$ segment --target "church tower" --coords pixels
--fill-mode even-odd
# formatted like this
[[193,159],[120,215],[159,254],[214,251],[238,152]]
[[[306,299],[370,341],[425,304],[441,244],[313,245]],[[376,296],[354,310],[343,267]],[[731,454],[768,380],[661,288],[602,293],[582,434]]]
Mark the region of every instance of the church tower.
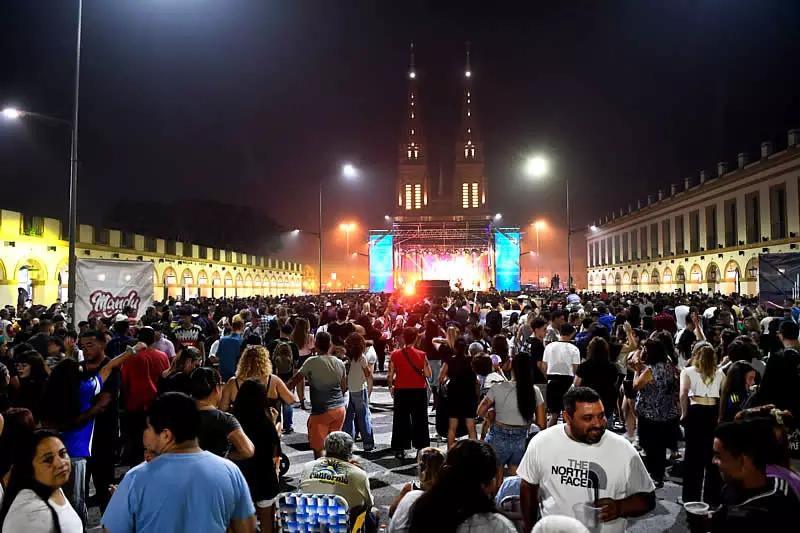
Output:
[[466,42],[466,60],[463,81],[463,89],[461,119],[461,123],[455,150],[455,207],[454,212],[461,214],[484,214],[488,212],[486,178],[485,176],[483,146],[474,116],[474,93],[472,85],[474,73],[471,67],[469,42]]
[[418,74],[415,69],[414,45],[412,41],[410,48],[410,57],[407,75],[407,104],[404,137],[399,147],[398,158],[398,171],[396,195],[397,199],[397,212],[401,215],[418,215],[428,205],[429,195],[429,180],[427,164],[427,147],[422,130],[422,123],[419,113]]

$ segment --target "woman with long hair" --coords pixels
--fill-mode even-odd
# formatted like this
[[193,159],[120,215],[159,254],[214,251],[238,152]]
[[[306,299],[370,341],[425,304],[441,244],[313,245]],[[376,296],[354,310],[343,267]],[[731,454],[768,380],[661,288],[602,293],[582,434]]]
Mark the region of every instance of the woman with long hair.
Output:
[[233,460],[247,459],[253,456],[254,450],[253,444],[243,431],[239,422],[233,415],[217,408],[221,390],[220,384],[221,378],[216,369],[202,367],[194,370],[190,376],[190,388],[200,413],[200,426],[198,442],[201,448],[221,457],[226,457]]
[[751,395],[757,379],[757,372],[749,362],[745,361],[736,361],[729,366],[722,387],[722,394],[720,400],[719,423],[733,421],[735,417],[740,411],[746,399]]
[[495,384],[490,388],[478,407],[477,414],[482,417],[486,416],[490,408],[494,407],[495,411],[494,421],[486,437],[486,442],[491,445],[497,458],[500,471],[497,484],[502,482],[503,467],[507,466],[511,476],[515,475],[526,449],[527,438],[532,422],[543,429],[545,422],[544,400],[538,388],[534,386],[533,375],[534,362],[528,352],[520,352],[511,361],[511,370],[512,380]]
[[492,497],[497,488],[497,459],[491,447],[487,443],[470,440],[459,441],[450,451],[448,451],[443,465],[431,488],[419,497],[411,510],[409,533],[450,533],[474,531],[491,531],[495,533],[517,533],[513,523],[496,509]]
[[607,418],[610,419],[615,409],[618,392],[618,369],[610,360],[610,344],[602,337],[593,337],[587,347],[587,359],[578,366],[573,383],[575,387],[582,386],[589,387],[595,390],[602,399]]
[[82,533],[84,529],[80,518],[67,499],[62,488],[69,480],[71,471],[70,457],[64,444],[57,433],[46,430],[36,430],[19,449],[19,453],[14,462],[8,486],[0,508],[0,532],[5,533]]
[[261,526],[261,532],[272,533],[274,522],[274,505],[279,492],[279,481],[274,462],[274,458],[280,455],[280,439],[269,412],[268,392],[266,386],[257,378],[249,378],[242,383],[238,393],[238,401],[234,407],[233,412],[242,429],[254,445],[254,455],[247,459],[236,461],[248,484],[252,498],[257,510],[257,516]]
[[663,344],[655,339],[648,339],[644,345],[642,356],[643,370],[634,380],[633,387],[637,392],[636,409],[638,417],[639,441],[646,454],[646,464],[656,486],[663,486],[666,463],[666,450],[674,432],[678,417],[676,395],[678,388],[678,381],[674,366],[669,359]]
[[190,375],[194,369],[199,368],[202,363],[202,353],[195,347],[186,347],[180,351],[176,357],[172,360],[169,368],[160,377],[157,384],[157,389],[159,394],[166,392],[181,392],[188,395],[191,393],[189,379]]
[[445,461],[445,454],[436,448],[429,447],[421,450],[417,459],[418,473],[418,481],[411,482],[404,485],[399,495],[389,507],[389,515],[392,519],[389,525],[388,533],[407,533],[410,525],[410,512],[418,498],[432,487]]
[[491,352],[490,356],[497,372],[503,374],[503,369],[506,365],[506,363],[509,358],[509,345],[506,336],[499,334],[492,337],[491,348]]
[[454,344],[454,355],[443,366],[439,379],[440,387],[448,380],[447,391],[449,411],[449,421],[447,437],[449,450],[455,445],[456,433],[460,422],[464,420],[470,440],[476,440],[477,436],[475,424],[475,415],[478,405],[477,378],[470,361],[466,354],[467,348],[466,340],[462,337],[458,337]]
[[[272,364],[268,352],[264,346],[258,345],[248,345],[238,361],[236,374],[223,386],[218,408],[223,411],[231,412],[235,404],[240,387],[246,380],[255,378],[262,382],[268,389],[268,401],[270,409],[274,409],[279,416],[282,412],[281,404],[292,404],[295,400],[295,396],[280,378],[272,373]],[[288,343],[281,343],[277,348],[291,349]],[[277,416],[273,415],[273,419],[277,422]]]
[[700,501],[702,492],[703,500],[710,504],[717,503],[721,484],[721,480],[717,467],[712,464],[713,454],[714,433],[720,413],[719,405],[724,377],[717,364],[716,353],[712,346],[704,343],[694,349],[691,364],[682,370],[680,377],[681,424],[685,427],[685,443],[684,478],[682,497],[684,502]]
[[0,433],[0,479],[4,487],[7,487],[11,467],[20,454],[21,447],[27,443],[36,427],[36,423],[32,414],[28,409],[20,408],[12,408],[3,413],[3,420],[2,433]]
[[32,349],[26,350],[19,350],[22,346],[14,349],[13,357],[18,379],[18,386],[10,389],[10,402],[13,407],[28,409],[38,422],[41,416],[41,406],[43,393],[49,373],[44,360],[38,352]]
[[364,451],[369,452],[375,448],[373,429],[371,425],[368,390],[368,378],[372,375],[373,369],[365,358],[366,346],[363,336],[354,332],[345,339],[345,356],[348,364],[347,385],[349,400],[342,430],[355,439],[356,428],[362,436]]
[[[300,368],[308,357],[311,356],[314,346],[314,339],[310,332],[310,324],[307,318],[298,317],[295,321],[293,330],[291,334],[291,340],[297,345],[299,352],[299,359],[296,371]],[[300,404],[300,408],[306,410],[305,401],[305,383],[304,378],[300,375],[295,390]]]
[[429,403],[433,397],[434,407],[438,404],[438,390],[439,388],[438,379],[442,366],[445,353],[440,353],[439,348],[442,339],[446,334],[436,320],[432,317],[427,320],[424,332],[421,338],[423,344],[422,348],[425,352],[431,368],[432,375],[429,381]]

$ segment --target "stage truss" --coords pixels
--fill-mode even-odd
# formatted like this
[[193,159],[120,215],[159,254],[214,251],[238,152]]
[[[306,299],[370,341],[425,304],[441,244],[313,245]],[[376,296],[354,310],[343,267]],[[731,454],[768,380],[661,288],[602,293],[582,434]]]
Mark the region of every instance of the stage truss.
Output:
[[489,219],[449,220],[424,220],[394,221],[389,232],[393,236],[395,248],[399,250],[427,250],[436,251],[473,249],[477,251],[485,251],[491,248],[493,227]]

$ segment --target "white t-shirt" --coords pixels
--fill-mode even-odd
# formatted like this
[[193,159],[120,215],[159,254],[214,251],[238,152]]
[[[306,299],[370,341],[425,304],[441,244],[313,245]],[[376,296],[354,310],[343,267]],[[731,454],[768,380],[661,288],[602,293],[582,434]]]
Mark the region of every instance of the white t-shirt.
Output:
[[368,387],[368,384],[364,368],[370,366],[365,356],[361,355],[358,360],[349,362],[349,371],[347,377],[347,386],[349,391],[353,393],[359,393]]
[[513,523],[505,516],[499,513],[482,513],[473,515],[458,526],[455,533],[517,533],[517,530]]
[[411,490],[402,498],[397,507],[388,527],[388,533],[406,533],[409,531],[412,507],[419,497],[425,493],[421,490]]
[[686,320],[689,314],[690,308],[685,305],[680,305],[675,307],[675,315],[677,327],[680,330],[686,328]]
[[[502,424],[516,426],[529,426],[532,421],[525,420],[519,410],[517,399],[517,383],[512,381],[507,381],[494,385],[487,393],[487,397],[493,402],[496,413],[496,421]],[[544,400],[540,391],[537,387],[534,387],[536,402],[536,406],[544,404]]]
[[[3,524],[2,533],[51,533],[53,526],[52,514],[46,503],[30,489],[22,489],[13,501]],[[62,533],[83,533],[83,525],[78,515],[67,500],[64,505],[57,505],[52,498],[48,501],[56,511]]]
[[681,372],[680,380],[681,382],[681,389],[687,388],[689,398],[696,397],[720,398],[721,390],[724,377],[723,371],[718,368],[715,373],[714,378],[710,384],[706,384],[697,368],[693,367],[686,367]]
[[568,342],[563,342],[559,341],[550,343],[545,347],[543,359],[547,366],[547,375],[563,375],[574,376],[573,365],[580,365],[580,351],[576,346]]
[[[590,502],[595,499],[594,481],[597,485],[597,498],[623,499],[641,492],[653,492],[655,487],[639,455],[631,443],[624,438],[606,430],[600,441],[592,445],[574,441],[566,434],[566,425],[560,424],[542,431],[531,440],[518,469],[518,476],[528,483],[539,485],[543,516],[554,515],[564,515],[576,518],[573,507],[578,504]],[[598,533],[624,533],[627,520],[621,518],[603,524]]]

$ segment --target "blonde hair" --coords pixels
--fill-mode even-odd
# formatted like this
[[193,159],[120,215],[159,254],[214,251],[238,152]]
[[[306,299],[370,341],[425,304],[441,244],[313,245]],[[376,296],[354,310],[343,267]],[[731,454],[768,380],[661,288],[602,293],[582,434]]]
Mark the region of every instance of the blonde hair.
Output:
[[244,321],[242,317],[243,316],[236,314],[231,320],[231,325],[232,329],[237,330],[242,330],[244,327]]
[[240,379],[261,378],[269,376],[272,372],[272,365],[269,352],[264,346],[258,345],[248,345],[239,360],[236,372],[236,377]]
[[455,342],[459,334],[459,329],[453,326],[449,326],[447,330],[446,335],[447,344],[452,348],[454,348]]
[[419,480],[424,490],[430,488],[444,463],[445,459],[444,453],[439,449],[432,447],[427,447],[420,450],[418,459],[419,473]]
[[692,366],[697,369],[704,383],[707,385],[713,382],[717,369],[717,363],[715,349],[709,344],[702,344],[694,348],[692,355]]

